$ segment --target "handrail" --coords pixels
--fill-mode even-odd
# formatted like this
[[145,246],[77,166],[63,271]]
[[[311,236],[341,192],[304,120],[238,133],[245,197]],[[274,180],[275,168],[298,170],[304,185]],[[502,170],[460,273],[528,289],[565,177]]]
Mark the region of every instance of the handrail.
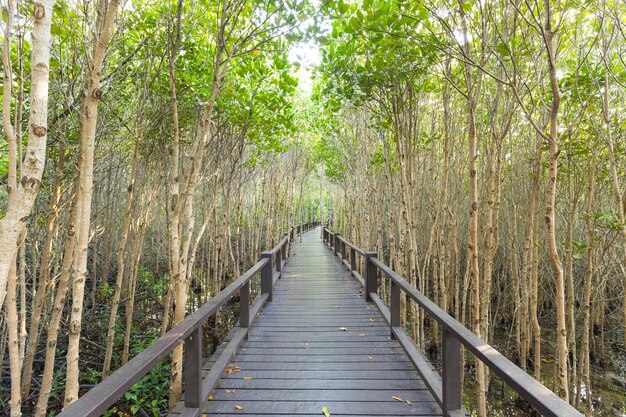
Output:
[[[360,249],[346,239],[324,227],[322,234],[324,241],[334,253],[342,258],[342,262],[365,287],[367,299],[378,307],[391,328],[391,337],[398,340],[420,373],[424,378],[427,386],[447,416],[458,416],[466,414],[462,407],[461,364],[460,348],[461,344],[465,347],[543,415],[551,417],[583,417],[581,413],[472,332],[442,309],[378,258],[376,253]],[[442,374],[441,378],[427,362],[412,340],[400,325],[400,294],[401,290],[442,326]],[[388,309],[377,294],[379,270],[391,280],[390,305]],[[365,278],[361,277],[356,270],[356,252],[365,258],[366,264],[364,272]],[[351,248],[350,261],[346,262],[346,246]]]
[[[288,246],[294,239],[294,227],[269,251],[261,253],[261,259],[237,279],[136,356],[86,393],[60,413],[58,417],[94,417],[99,416],[118,400],[130,388],[150,371],[157,363],[168,355],[181,343],[185,343],[184,355],[185,407],[181,415],[197,417],[201,414],[203,406],[240,343],[247,335],[249,326],[265,303],[272,300],[273,284],[281,275],[282,268],[290,251]],[[203,367],[202,326],[224,304],[238,292],[240,297],[239,329],[217,361],[210,373],[203,381],[202,371]],[[261,275],[261,292],[250,306],[250,281],[259,271]],[[320,222],[310,222],[297,227],[296,236],[309,230]]]

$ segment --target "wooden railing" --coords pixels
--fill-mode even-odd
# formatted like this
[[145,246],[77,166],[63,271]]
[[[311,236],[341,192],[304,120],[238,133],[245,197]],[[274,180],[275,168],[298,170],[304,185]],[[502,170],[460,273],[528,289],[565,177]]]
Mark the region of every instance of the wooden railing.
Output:
[[[373,302],[381,312],[390,327],[390,337],[397,339],[420,374],[446,416],[453,417],[467,415],[462,405],[462,377],[461,344],[543,415],[551,417],[580,417],[584,416],[568,403],[563,400],[461,324],[389,267],[377,258],[377,253],[360,249],[341,236],[324,227],[322,234],[324,241],[341,260],[355,278],[364,286],[367,300]],[[414,301],[432,318],[441,326],[441,338],[442,376],[437,372],[417,347],[411,338],[401,326],[400,313],[400,299],[401,291]],[[391,281],[389,308],[377,294],[379,272]],[[357,254],[364,258],[364,278],[357,270]]]
[[[168,355],[180,344],[184,342],[184,380],[185,388],[183,416],[195,417],[201,415],[203,406],[227,365],[248,333],[248,328],[266,302],[272,301],[273,284],[280,278],[282,269],[289,254],[289,246],[295,237],[317,226],[320,222],[310,222],[291,229],[272,250],[261,253],[261,259],[250,269],[160,338],[85,394],[61,413],[58,417],[98,417],[122,397],[122,395],[144,376],[160,361]],[[239,292],[240,300],[239,324],[230,340],[208,374],[203,379],[203,348],[202,329],[205,322],[218,311],[218,309]],[[250,305],[250,281],[259,271],[261,275],[261,292]]]

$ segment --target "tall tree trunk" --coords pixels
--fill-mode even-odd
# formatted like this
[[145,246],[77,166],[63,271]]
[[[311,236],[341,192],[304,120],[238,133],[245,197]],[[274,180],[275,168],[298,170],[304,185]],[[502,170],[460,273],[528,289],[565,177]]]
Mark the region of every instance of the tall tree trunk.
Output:
[[65,145],[64,140],[61,140],[58,151],[58,157],[55,175],[54,190],[50,203],[50,212],[46,224],[46,235],[44,244],[42,250],[39,273],[39,280],[37,292],[35,298],[34,307],[31,318],[28,347],[24,360],[21,391],[22,399],[25,400],[29,395],[31,384],[33,365],[38,346],[40,322],[49,283],[51,265],[52,249],[56,227],[62,188],[61,183],[65,166]]
[[565,302],[565,294],[563,269],[557,245],[555,215],[559,148],[558,127],[558,113],[561,99],[556,72],[556,52],[554,42],[554,35],[551,24],[552,16],[550,0],[544,0],[545,22],[543,34],[548,61],[550,84],[552,94],[549,118],[550,122],[549,134],[547,138],[549,146],[549,172],[545,220],[547,231],[547,236],[549,255],[555,279],[556,291],[557,341],[558,378],[559,385],[558,390],[559,394],[565,401],[569,401],[568,374],[568,355]]
[[579,407],[579,402],[582,396],[582,382],[584,378],[585,397],[586,401],[585,414],[591,417],[592,409],[592,403],[590,373],[590,338],[592,322],[591,319],[591,296],[595,265],[594,261],[595,239],[595,231],[593,217],[594,190],[596,178],[596,165],[597,161],[595,151],[592,156],[591,165],[588,176],[588,185],[585,212],[586,211],[585,221],[587,232],[587,265],[586,272],[583,308],[583,332],[581,344],[579,375],[577,385],[575,406]]
[[[50,31],[53,0],[42,0],[34,4],[34,22],[31,34],[31,74],[30,105],[28,145],[26,149],[21,178],[18,185],[17,179],[9,181],[8,196],[8,205],[5,215],[0,221],[0,245],[3,249],[0,253],[0,309],[4,303],[9,274],[18,249],[17,243],[24,230],[40,186],[45,164],[47,133],[49,67],[51,39]],[[3,117],[10,117],[10,110],[3,109]],[[10,155],[15,155],[16,149],[10,145]],[[4,126],[7,133],[14,135],[12,127],[8,129]],[[3,94],[3,108],[7,100]],[[9,3],[16,7],[16,2]],[[5,42],[5,49],[9,52]]]
[[76,213],[79,218],[76,245],[76,271],[72,287],[72,304],[69,331],[64,407],[65,408],[78,399],[79,379],[79,349],[85,286],[87,275],[88,248],[90,231],[91,204],[93,189],[93,180],[95,137],[98,117],[98,104],[102,94],[100,87],[101,74],[106,50],[110,40],[118,5],[118,0],[100,0],[98,4],[98,17],[96,21],[96,36],[94,44],[93,56],[86,75],[86,80],[83,90],[84,95],[80,115],[80,126],[78,134],[80,145],[79,184],[77,197],[80,209]]
[[[66,239],[58,286],[47,330],[47,335],[44,368],[39,395],[35,411],[35,417],[43,417],[47,415],[47,408],[49,396],[52,388],[52,383],[57,347],[57,342],[60,324],[67,294],[69,289],[70,279],[74,265],[76,241],[76,231],[77,225],[74,220],[78,218],[77,214],[80,210],[79,206],[80,202],[76,199],[72,205],[72,213]],[[75,182],[78,183],[78,177]]]
[[[135,193],[139,158],[139,151],[142,140],[141,116],[137,116],[135,142],[133,153],[129,183],[127,190],[127,198],[124,215],[124,220],[117,252],[117,272],[113,297],[107,331],[107,342],[105,352],[105,356],[102,371],[102,381],[106,378],[109,373],[114,345],[115,327],[117,320],[117,315],[120,302],[125,267],[126,253],[126,246],[131,226],[133,201]],[[139,109],[137,113],[141,114],[143,110]]]

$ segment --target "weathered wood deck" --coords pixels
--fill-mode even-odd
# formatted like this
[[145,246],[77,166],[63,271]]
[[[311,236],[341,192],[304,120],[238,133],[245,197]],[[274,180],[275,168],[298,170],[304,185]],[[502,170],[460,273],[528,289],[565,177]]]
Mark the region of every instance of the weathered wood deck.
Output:
[[267,304],[251,327],[249,336],[228,368],[234,370],[225,372],[204,409],[206,417],[234,415],[253,416],[318,416],[323,415],[321,407],[327,407],[332,416],[346,415],[355,416],[442,416],[441,410],[413,368],[398,342],[390,339],[388,326],[373,304],[365,302],[362,288],[325,246],[320,237],[319,228],[304,235],[296,256],[290,257],[283,271],[283,277],[276,283],[272,302]]

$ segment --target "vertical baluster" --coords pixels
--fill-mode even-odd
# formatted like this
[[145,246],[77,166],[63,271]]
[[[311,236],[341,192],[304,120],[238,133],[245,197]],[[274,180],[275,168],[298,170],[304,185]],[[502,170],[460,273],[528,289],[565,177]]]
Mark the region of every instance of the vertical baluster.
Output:
[[391,278],[390,304],[390,324],[391,328],[390,337],[395,340],[394,330],[393,332],[394,327],[399,327],[401,323],[400,316],[400,296],[401,290],[398,284]]
[[442,383],[443,407],[444,415],[447,416],[457,412],[461,415],[462,405],[461,364],[461,346],[459,341],[455,338],[453,334],[448,331],[445,326],[442,326]]
[[276,253],[276,263],[275,267],[276,271],[280,272],[282,268],[282,250],[279,248]]
[[281,246],[280,250],[281,252],[281,256],[283,261],[287,259],[289,255],[287,249],[287,240],[285,240],[285,243]]
[[272,276],[273,272],[273,256],[271,252],[262,252],[261,255],[262,258],[267,258],[268,260],[267,264],[262,268],[261,273],[261,290],[262,294],[268,294],[268,302],[272,302],[273,278]]
[[357,270],[356,257],[356,250],[353,248],[351,248],[350,253],[350,267],[351,271],[355,271]]
[[378,288],[377,277],[378,273],[376,265],[373,264],[372,259],[377,257],[377,252],[365,252],[365,279],[366,301],[372,301],[370,293],[377,293],[377,286]]
[[248,328],[250,324],[250,319],[249,315],[250,311],[250,283],[248,280],[245,285],[241,287],[240,292],[240,327]]
[[184,369],[185,391],[185,407],[189,408],[198,409],[198,414],[202,406],[202,362],[202,327],[198,326],[185,340],[184,345]]

